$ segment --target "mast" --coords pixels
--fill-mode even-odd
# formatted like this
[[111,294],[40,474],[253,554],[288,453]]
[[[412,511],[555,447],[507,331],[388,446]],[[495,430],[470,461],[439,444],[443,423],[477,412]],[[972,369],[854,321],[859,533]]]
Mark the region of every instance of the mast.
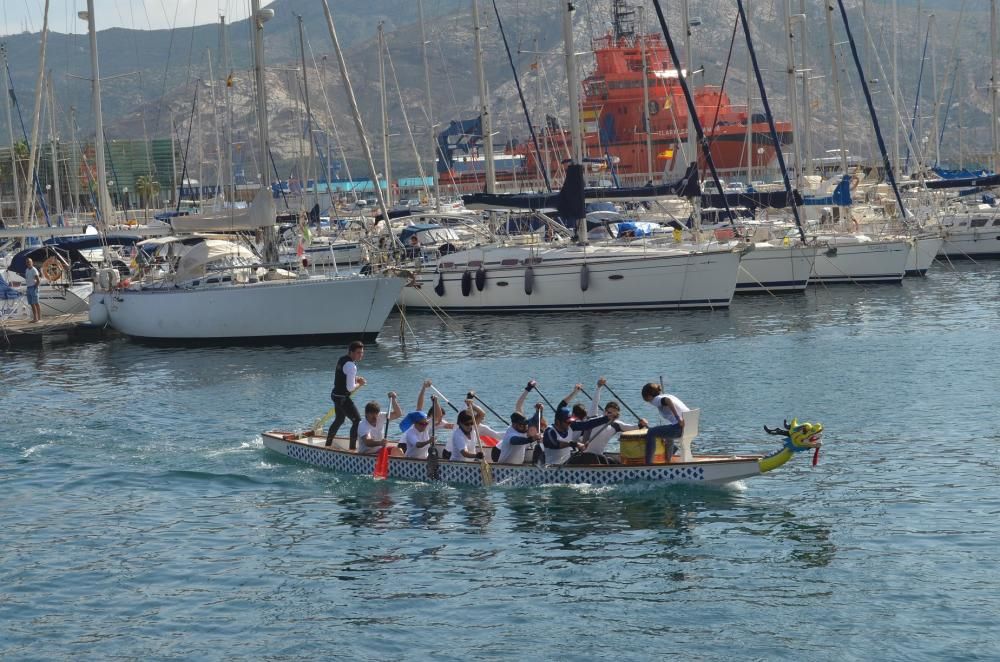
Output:
[[[389,128],[386,87],[385,64],[384,22],[379,22],[377,29],[378,57],[379,84],[380,90],[380,103],[382,138],[383,170],[387,185],[386,190],[386,205],[391,207],[393,203],[389,145]],[[376,181],[376,187],[381,185]]]
[[807,63],[807,45],[808,41],[807,30],[807,23],[805,9],[805,0],[799,0],[799,8],[800,12],[798,16],[801,26],[801,32],[799,39],[802,78],[803,112],[804,116],[802,133],[804,153],[803,174],[808,175],[813,175],[813,165],[811,135],[811,98],[809,76],[809,69]]
[[[784,12],[786,58],[787,88],[788,103],[791,113],[791,122],[794,134],[798,133],[799,124],[798,117],[798,104],[796,88],[792,22],[792,15],[791,0],[786,0],[782,4]],[[800,151],[800,140],[794,140],[792,154],[794,161],[793,166],[796,188],[802,188],[802,161]],[[777,144],[777,149],[781,150],[781,145]]]
[[831,82],[833,87],[837,120],[839,148],[842,172],[844,176],[848,174],[848,166],[845,148],[846,144],[842,100],[839,82],[839,69],[836,56],[833,26],[832,20],[834,8],[828,3],[825,17],[831,68]]
[[229,186],[229,195],[227,199],[231,201],[235,199],[235,186],[233,180],[232,153],[232,112],[229,95],[233,74],[230,64],[230,58],[225,17],[220,15],[220,46],[222,61],[222,70],[226,72],[226,82],[223,88],[223,103],[226,112],[224,134],[223,167],[224,171],[221,177],[224,181],[223,190],[223,196],[225,199],[225,185]]
[[381,188],[378,184],[377,173],[371,151],[355,96],[334,24],[328,0],[323,0],[324,12],[327,21],[327,25],[336,54],[340,72],[345,89],[345,93],[351,109],[353,118],[372,181],[376,183],[373,187],[379,207],[382,212],[388,234],[398,243],[398,239],[391,231],[388,210]]
[[[693,73],[693,53],[691,39],[691,29],[689,11],[689,0],[684,0],[682,4],[682,19],[684,27],[684,38],[685,60],[684,67],[686,71],[682,72],[681,63],[675,61],[679,76],[689,77]],[[688,115],[686,131],[687,139],[687,153],[691,161],[698,162],[698,145],[696,140],[695,121],[693,109]],[[696,221],[700,227],[700,209],[696,209]]]
[[[932,91],[932,96],[934,100],[933,119],[933,132],[932,145],[934,152],[934,165],[938,166],[940,162],[939,121],[939,109],[940,105],[938,96],[939,92],[937,77],[936,59],[935,55],[936,51],[932,38],[931,43],[931,53],[930,57],[931,61],[932,77],[933,86]],[[931,35],[934,35],[935,16],[932,12],[929,17],[928,24],[928,29]]]
[[[38,135],[40,127],[43,93],[45,86],[45,66],[47,46],[48,28],[49,0],[45,0],[41,37],[39,71],[38,80],[36,86],[32,130],[29,148],[30,153],[28,167],[27,186],[41,197],[42,193],[40,184],[36,186],[36,176],[35,163],[38,156]],[[33,218],[35,196],[31,195],[29,209]]]
[[[746,78],[747,84],[746,109],[747,119],[745,137],[745,146],[747,177],[747,184],[751,185],[753,181],[753,154],[754,144],[753,140],[752,103],[753,99],[751,81],[753,78],[752,60],[748,48],[747,59],[747,67]],[[746,4],[745,8],[748,18],[751,12],[751,0],[746,0]]]
[[495,167],[492,140],[492,124],[484,68],[478,0],[472,0],[472,5],[476,66],[480,101],[480,113],[483,142],[485,185],[485,192],[490,193],[495,193]]
[[421,51],[424,74],[424,78],[426,105],[426,110],[428,125],[428,134],[431,150],[431,175],[433,179],[435,203],[435,210],[440,212],[440,184],[437,167],[437,145],[435,131],[435,124],[433,119],[432,100],[430,80],[430,73],[423,4],[423,0],[418,0],[418,11],[420,26]]
[[7,57],[6,43],[0,45],[0,57],[2,57],[6,94],[5,106],[7,119],[11,161],[11,169],[13,176],[13,183],[16,213],[18,222],[24,222],[24,217],[22,211],[16,154],[13,127],[11,107],[13,101],[14,95],[10,78]]
[[645,132],[647,173],[649,178],[653,178],[653,166],[652,133],[650,121],[649,108],[650,104],[648,80],[649,72],[649,67],[646,52],[646,43],[644,7],[640,7],[640,30],[638,36],[640,43],[640,48],[642,61],[643,83],[643,127]]
[[[898,70],[898,35],[899,31],[898,20],[898,0],[892,0],[892,14],[891,18],[892,32],[892,89],[891,93],[894,109],[898,103],[899,95]],[[899,173],[900,161],[899,117],[892,121],[893,131],[893,143],[894,147],[892,167],[894,170],[894,174]],[[996,108],[994,104],[994,118]],[[995,134],[995,121],[994,123],[994,136]]]
[[991,92],[992,112],[991,116],[992,142],[991,158],[993,171],[996,172],[1000,166],[1000,135],[997,124],[1000,108],[998,108],[998,86],[1000,86],[1000,70],[998,70],[997,14],[997,0],[991,0],[990,30],[991,60]]
[[100,222],[106,234],[112,217],[112,208],[107,189],[104,136],[99,66],[96,31],[94,13],[94,0],[87,0],[87,10],[77,14],[80,18],[87,20],[91,55],[93,110],[95,125],[95,156],[97,199]]
[[[300,50],[300,56],[302,69],[303,83],[303,90],[306,114],[306,124],[305,131],[309,144],[309,155],[304,177],[303,188],[307,185],[309,172],[313,166],[315,159],[314,141],[312,131],[312,120],[308,81],[307,69],[304,46],[304,38],[303,17],[299,14],[298,19]],[[313,193],[314,205],[318,205],[318,181],[314,182]]]
[[[539,50],[538,39],[536,38],[534,42],[536,77],[538,101],[538,115],[544,119],[545,112],[541,67],[541,63],[538,56]],[[549,133],[547,125],[542,131],[541,152],[541,162],[539,165],[540,173],[544,181],[549,182],[551,174],[549,168],[549,152],[548,148],[549,138]]]
[[53,176],[53,190],[55,198],[57,225],[62,225],[63,210],[60,185],[59,172],[58,141],[56,125],[56,107],[54,101],[54,91],[51,73],[50,70],[48,78],[48,98],[50,133],[50,153],[52,162]]
[[256,85],[256,106],[259,131],[259,147],[261,171],[260,185],[266,195],[258,194],[255,204],[258,200],[267,200],[271,224],[264,229],[264,242],[263,259],[266,264],[276,264],[279,258],[273,225],[274,218],[272,197],[269,191],[270,174],[269,139],[266,97],[266,88],[263,53],[263,37],[264,23],[274,16],[273,9],[261,9],[259,0],[251,0],[253,40],[254,69]]
[[217,206],[220,198],[224,198],[224,187],[222,186],[223,176],[223,159],[219,133],[220,125],[220,120],[217,111],[217,102],[216,93],[217,81],[214,76],[213,64],[210,49],[208,51],[209,79],[211,83],[212,96],[211,101],[212,114],[214,122],[214,128],[213,135],[216,153],[216,177],[215,190],[216,204]]

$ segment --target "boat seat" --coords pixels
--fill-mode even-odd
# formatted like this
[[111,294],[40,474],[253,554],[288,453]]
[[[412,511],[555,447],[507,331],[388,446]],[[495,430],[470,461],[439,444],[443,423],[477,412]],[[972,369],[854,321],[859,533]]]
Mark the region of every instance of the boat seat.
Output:
[[682,437],[677,442],[681,455],[681,462],[693,462],[693,457],[691,450],[691,442],[697,436],[699,429],[700,409],[693,409],[684,413],[684,428]]

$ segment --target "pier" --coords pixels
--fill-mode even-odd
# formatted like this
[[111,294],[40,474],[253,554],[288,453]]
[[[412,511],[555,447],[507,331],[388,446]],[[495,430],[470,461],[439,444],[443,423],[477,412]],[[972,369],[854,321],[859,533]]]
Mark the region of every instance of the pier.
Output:
[[101,327],[90,324],[88,312],[71,315],[63,315],[44,318],[34,323],[29,320],[16,320],[0,321],[0,349],[8,349],[22,347],[38,347],[49,344],[72,342],[85,342],[105,339],[117,334],[111,327]]

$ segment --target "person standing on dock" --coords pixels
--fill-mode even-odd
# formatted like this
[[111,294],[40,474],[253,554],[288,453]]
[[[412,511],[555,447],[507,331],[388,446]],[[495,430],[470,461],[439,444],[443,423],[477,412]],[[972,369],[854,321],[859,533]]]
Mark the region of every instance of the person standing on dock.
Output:
[[27,258],[26,263],[25,277],[27,301],[31,308],[32,312],[32,323],[40,322],[41,317],[41,313],[38,295],[38,289],[40,282],[40,271],[35,267],[32,258]]
[[364,357],[364,344],[360,341],[354,341],[349,345],[347,354],[339,359],[336,366],[334,385],[331,396],[336,409],[336,415],[328,431],[326,446],[331,446],[334,438],[345,420],[349,418],[352,422],[349,446],[350,450],[355,450],[357,446],[358,431],[361,417],[356,406],[351,397],[355,390],[366,383],[365,379],[357,374],[357,363]]
[[661,385],[654,383],[648,383],[642,387],[641,393],[643,400],[655,406],[666,424],[647,429],[646,442],[645,465],[652,465],[655,452],[656,438],[663,438],[667,440],[666,456],[668,464],[673,454],[674,440],[683,437],[684,421],[683,413],[691,410],[679,398],[671,394],[663,393]]

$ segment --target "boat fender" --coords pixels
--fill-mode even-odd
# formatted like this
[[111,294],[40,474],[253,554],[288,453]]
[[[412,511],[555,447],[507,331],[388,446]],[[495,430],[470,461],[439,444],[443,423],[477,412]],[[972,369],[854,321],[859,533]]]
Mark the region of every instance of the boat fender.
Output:
[[533,291],[534,281],[534,272],[533,267],[529,265],[525,270],[524,277],[524,291],[526,295],[531,295]]
[[439,278],[437,283],[434,288],[435,293],[439,296],[444,296],[445,292],[445,288],[443,276],[443,273],[439,274]]
[[471,294],[472,288],[472,275],[470,271],[467,270],[463,272],[461,279],[461,290],[463,296],[467,297]]
[[590,277],[590,272],[588,264],[582,264],[580,272],[580,285],[581,291],[585,292],[589,289]]
[[825,256],[828,258],[835,258],[838,253],[837,247],[829,247],[825,252]]
[[486,271],[481,265],[477,270],[475,276],[475,282],[477,290],[481,292],[485,289],[486,283]]
[[43,276],[51,283],[53,283],[61,279],[63,274],[63,269],[62,265],[57,257],[53,256],[47,259],[43,262],[41,271]]

